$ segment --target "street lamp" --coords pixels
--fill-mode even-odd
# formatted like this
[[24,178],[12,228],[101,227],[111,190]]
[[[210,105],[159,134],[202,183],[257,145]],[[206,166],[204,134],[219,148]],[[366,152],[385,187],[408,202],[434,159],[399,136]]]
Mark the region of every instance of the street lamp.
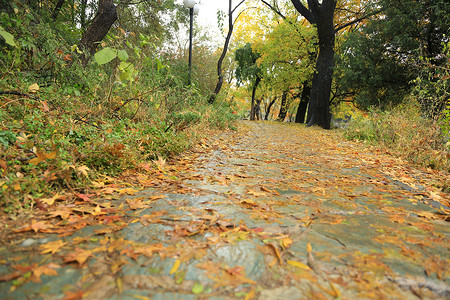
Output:
[[184,0],[183,2],[186,7],[189,8],[190,12],[190,26],[189,47],[189,71],[188,84],[190,87],[191,83],[192,65],[192,40],[193,20],[193,16],[198,14],[199,10],[199,6],[195,3],[197,1],[193,0]]

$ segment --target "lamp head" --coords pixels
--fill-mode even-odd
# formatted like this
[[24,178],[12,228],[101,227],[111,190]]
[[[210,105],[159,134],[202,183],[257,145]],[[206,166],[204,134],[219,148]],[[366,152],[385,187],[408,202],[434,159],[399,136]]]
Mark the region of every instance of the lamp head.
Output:
[[195,4],[193,8],[193,11],[194,15],[198,15],[199,11],[199,7],[200,8],[198,4]]
[[191,8],[193,8],[194,7],[196,3],[195,4],[195,0],[184,0],[183,3],[186,7]]

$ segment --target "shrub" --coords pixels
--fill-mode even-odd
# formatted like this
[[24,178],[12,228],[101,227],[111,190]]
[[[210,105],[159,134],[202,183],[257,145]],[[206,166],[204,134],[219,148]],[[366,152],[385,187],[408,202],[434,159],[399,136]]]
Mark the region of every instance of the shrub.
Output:
[[345,132],[345,136],[349,139],[366,141],[373,144],[384,147],[405,158],[415,164],[436,169],[440,169],[450,171],[449,148],[438,122],[423,117],[419,106],[411,102],[390,109],[385,111],[374,109],[370,111],[367,117],[361,116],[353,119]]

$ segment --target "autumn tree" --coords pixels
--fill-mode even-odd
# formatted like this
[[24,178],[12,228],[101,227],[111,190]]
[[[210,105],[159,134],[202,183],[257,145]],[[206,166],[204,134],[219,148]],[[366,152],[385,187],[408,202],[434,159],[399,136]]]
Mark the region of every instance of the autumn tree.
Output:
[[[282,95],[282,100],[279,119],[283,121],[287,113],[288,105],[292,102],[287,99],[300,98],[299,113],[305,117],[309,96],[305,97],[299,97],[304,94],[299,90],[307,90],[311,80],[314,69],[314,62],[316,50],[316,32],[314,28],[305,22],[298,22],[292,18],[283,16],[282,20],[277,22],[274,28],[269,32],[264,40],[256,45],[257,50],[261,53],[261,57],[258,61],[264,70],[266,84],[270,86],[276,95]],[[299,115],[298,122],[303,118]]]
[[222,65],[228,50],[232,35],[235,23],[237,19],[233,19],[233,15],[236,11],[246,0],[241,1],[233,8],[232,0],[229,0],[228,11],[228,30],[227,34],[222,51],[217,64],[217,83],[215,88],[208,101],[210,103],[214,103],[217,96],[220,92],[224,82],[223,69]]
[[349,5],[365,8],[359,3],[352,3],[352,1],[340,1],[339,10],[341,19],[339,20],[342,22],[342,16],[347,16],[344,23],[335,23],[336,11],[338,0],[307,0],[307,7],[299,0],[290,0],[298,12],[310,23],[315,25],[317,29],[319,47],[317,56],[315,73],[313,77],[309,102],[308,120],[308,126],[317,125],[329,130],[331,118],[329,105],[335,61],[334,60],[336,36],[337,32],[359,23],[368,17],[377,13],[379,11],[372,11],[366,14],[365,9],[354,11],[345,7]]
[[251,44],[247,43],[246,45],[236,50],[235,55],[235,59],[238,64],[236,70],[236,75],[237,83],[239,84],[245,81],[249,81],[252,88],[251,108],[250,113],[250,120],[255,120],[255,103],[256,91],[262,79],[262,69],[258,66],[257,61],[260,56],[260,54],[253,49]]

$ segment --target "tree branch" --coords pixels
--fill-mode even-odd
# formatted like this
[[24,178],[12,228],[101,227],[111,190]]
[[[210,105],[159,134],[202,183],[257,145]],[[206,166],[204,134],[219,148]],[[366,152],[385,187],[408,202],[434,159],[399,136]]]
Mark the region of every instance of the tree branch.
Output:
[[261,0],[261,2],[267,6],[273,11],[281,17],[281,18],[286,19],[286,15],[285,17],[280,11],[264,0]]
[[[312,24],[315,24],[316,22],[315,18],[311,11],[303,5],[300,1],[301,0],[291,0],[291,1],[298,12],[304,17]],[[310,2],[309,0],[308,3]]]
[[378,14],[382,12],[382,10],[378,10],[378,11],[373,12],[356,19],[350,22],[340,26],[336,28],[335,27],[335,32],[337,32],[347,27],[351,26],[364,20],[370,17]]

